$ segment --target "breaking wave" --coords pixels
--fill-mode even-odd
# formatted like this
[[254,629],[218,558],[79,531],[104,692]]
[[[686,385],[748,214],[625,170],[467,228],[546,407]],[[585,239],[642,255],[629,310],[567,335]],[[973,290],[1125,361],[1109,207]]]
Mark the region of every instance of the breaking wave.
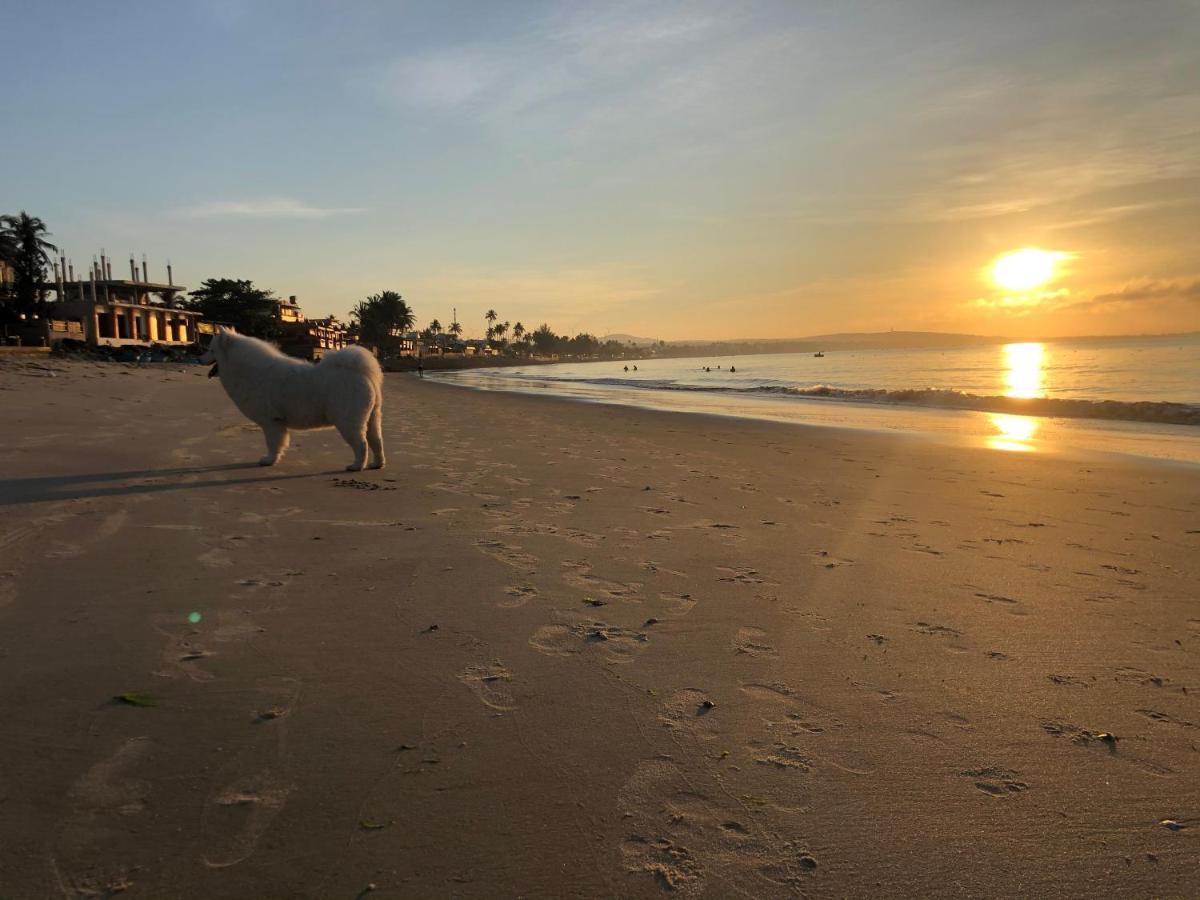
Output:
[[850,389],[818,384],[807,387],[760,383],[752,386],[692,385],[667,380],[606,378],[594,379],[565,378],[507,371],[478,370],[471,375],[489,380],[521,382],[525,387],[549,386],[553,384],[571,384],[641,390],[680,391],[716,394],[787,398],[967,410],[1044,417],[1083,418],[1200,426],[1200,405],[1174,402],[1153,401],[1092,400],[1079,398],[984,396],[947,389]]

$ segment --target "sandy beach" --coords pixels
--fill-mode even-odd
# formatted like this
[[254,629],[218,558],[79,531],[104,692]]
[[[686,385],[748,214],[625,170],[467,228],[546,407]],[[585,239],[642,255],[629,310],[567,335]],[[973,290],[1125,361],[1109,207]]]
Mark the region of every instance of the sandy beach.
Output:
[[300,434],[280,468],[258,469],[262,439],[201,368],[52,361],[0,366],[0,898],[519,897],[965,897],[1194,896],[1200,876],[1200,480],[1194,466],[955,448],[907,437],[705,417],[466,390],[395,373],[386,377],[387,470],[347,475],[347,447],[331,432]]

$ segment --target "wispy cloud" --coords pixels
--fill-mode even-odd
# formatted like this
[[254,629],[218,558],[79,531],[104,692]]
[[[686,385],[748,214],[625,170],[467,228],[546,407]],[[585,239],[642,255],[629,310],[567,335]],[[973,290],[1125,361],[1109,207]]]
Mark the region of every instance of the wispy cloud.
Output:
[[265,218],[317,220],[335,216],[363,212],[366,208],[356,207],[335,208],[315,206],[289,198],[265,198],[245,201],[218,201],[179,208],[174,211],[175,217],[191,219],[222,218]]
[[1182,300],[1200,303],[1200,279],[1188,280],[1174,280],[1142,279],[1125,284],[1115,291],[1100,294],[1074,305],[1070,308],[1093,308],[1107,306]]

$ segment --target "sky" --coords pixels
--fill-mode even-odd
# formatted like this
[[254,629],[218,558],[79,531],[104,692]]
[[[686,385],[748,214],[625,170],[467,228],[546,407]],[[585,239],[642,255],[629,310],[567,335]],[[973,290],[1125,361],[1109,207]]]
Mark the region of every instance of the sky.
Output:
[[[457,315],[469,336],[483,332],[486,309],[531,328],[546,321],[558,332],[625,333],[668,340],[798,336],[844,331],[937,330],[1027,338],[1200,330],[1200,0],[922,0],[745,2],[466,2],[190,0],[105,3],[6,0],[3,17],[7,85],[0,115],[0,211],[38,214],[80,269],[103,247],[123,272],[132,251],[163,279],[169,257],[178,282],[194,287],[209,277],[243,277],[299,302],[309,315],[344,314],[362,297],[386,288],[402,292],[423,324]],[[1003,289],[989,275],[998,255],[1032,246],[1053,254],[1053,278],[1031,290]]]

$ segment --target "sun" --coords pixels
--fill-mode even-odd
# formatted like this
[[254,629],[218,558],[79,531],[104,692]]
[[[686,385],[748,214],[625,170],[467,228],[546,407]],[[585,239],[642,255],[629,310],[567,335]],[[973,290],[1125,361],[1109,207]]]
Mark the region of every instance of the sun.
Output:
[[1042,286],[1054,277],[1056,264],[1067,254],[1033,248],[1025,248],[1004,254],[997,258],[991,267],[991,277],[995,284],[1003,289],[1013,291],[1026,291]]

